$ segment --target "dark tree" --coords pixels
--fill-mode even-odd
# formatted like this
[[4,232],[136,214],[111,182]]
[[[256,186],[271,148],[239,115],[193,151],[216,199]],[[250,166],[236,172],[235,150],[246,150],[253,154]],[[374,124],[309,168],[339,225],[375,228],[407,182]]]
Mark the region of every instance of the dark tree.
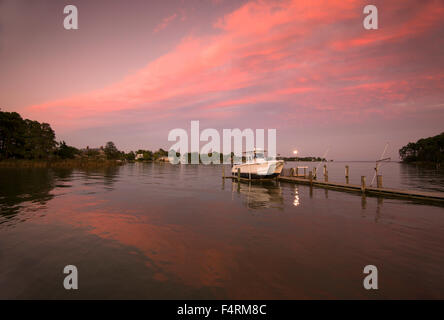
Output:
[[420,139],[415,143],[410,142],[399,150],[400,159],[404,162],[429,162],[440,163],[444,162],[444,133],[428,138]]
[[59,158],[64,159],[72,159],[76,157],[76,155],[78,155],[81,153],[80,152],[77,148],[70,146],[67,145],[65,141],[63,141],[59,143],[59,146],[56,152],[56,154]]
[[114,143],[110,141],[109,143],[108,141],[104,149],[105,154],[107,158],[107,159],[112,160],[119,159],[121,155],[120,151],[117,148]]
[[24,134],[25,127],[24,122],[20,115],[15,112],[0,112],[0,158],[3,159],[18,157],[20,158],[23,156]]
[[129,151],[131,152],[124,154],[124,158],[129,161],[134,161],[135,159],[135,153],[133,151]]
[[45,123],[40,123],[36,121],[25,120],[25,134],[24,157],[28,159],[45,159],[49,157],[55,150],[56,144],[55,138],[55,134],[49,124]]
[[56,145],[55,134],[49,124],[28,120],[23,120],[19,114],[15,112],[4,112],[0,111],[0,159],[6,159],[10,158],[17,159],[45,159],[52,156]]
[[165,150],[161,148],[153,154],[153,158],[156,160],[163,157],[167,157],[168,155],[168,151],[165,151]]

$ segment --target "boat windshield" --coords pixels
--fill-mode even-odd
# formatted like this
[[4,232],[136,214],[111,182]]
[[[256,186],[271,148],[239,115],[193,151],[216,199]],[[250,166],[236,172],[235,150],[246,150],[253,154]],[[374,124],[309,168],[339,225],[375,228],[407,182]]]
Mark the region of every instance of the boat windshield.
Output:
[[267,160],[266,156],[265,155],[265,151],[261,150],[259,151],[251,151],[245,152],[245,159],[247,163],[249,162],[253,162],[256,160]]
[[258,159],[265,159],[265,156],[263,152],[256,152],[255,154],[255,158]]

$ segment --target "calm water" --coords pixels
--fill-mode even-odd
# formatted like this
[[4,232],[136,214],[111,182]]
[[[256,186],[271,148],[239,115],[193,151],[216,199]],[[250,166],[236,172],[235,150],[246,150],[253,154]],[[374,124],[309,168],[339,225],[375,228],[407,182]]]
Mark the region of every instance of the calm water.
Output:
[[[60,169],[0,169],[0,298],[187,298],[245,299],[354,298],[444,298],[444,208],[438,204],[372,197],[276,182],[249,185],[221,179],[221,166],[175,166],[167,164],[129,164],[122,167],[88,171]],[[444,191],[444,173],[432,168],[424,169],[389,162],[382,169],[385,186]],[[362,285],[364,265],[375,264],[379,271],[379,291],[365,291]],[[77,266],[79,273],[79,291],[66,291],[63,287],[63,267],[70,264]],[[352,183],[358,183],[361,175],[372,176],[373,163],[349,163]],[[329,163],[329,181],[343,181],[344,163]]]

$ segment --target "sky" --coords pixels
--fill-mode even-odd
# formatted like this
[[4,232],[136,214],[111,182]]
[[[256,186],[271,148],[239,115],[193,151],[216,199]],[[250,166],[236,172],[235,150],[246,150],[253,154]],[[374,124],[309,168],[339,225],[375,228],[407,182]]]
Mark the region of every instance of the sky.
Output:
[[[2,111],[16,111],[26,118],[49,123],[56,132],[57,138],[77,147],[97,147],[111,140],[122,150],[170,148],[174,143],[167,140],[170,129],[181,128],[189,131],[191,120],[199,120],[201,129],[277,129],[277,153],[290,156],[296,148],[301,156],[322,156],[328,151],[327,158],[337,160],[374,160],[380,157],[385,144],[389,142],[388,155],[398,161],[398,149],[409,142],[444,132],[444,2],[439,0],[371,1],[351,0],[329,1],[321,0],[253,1],[203,0],[156,1],[92,0],[48,1],[0,0],[0,107]],[[69,3],[78,8],[79,30],[65,30],[63,9]],[[378,8],[378,30],[365,30],[363,8],[370,3]]]

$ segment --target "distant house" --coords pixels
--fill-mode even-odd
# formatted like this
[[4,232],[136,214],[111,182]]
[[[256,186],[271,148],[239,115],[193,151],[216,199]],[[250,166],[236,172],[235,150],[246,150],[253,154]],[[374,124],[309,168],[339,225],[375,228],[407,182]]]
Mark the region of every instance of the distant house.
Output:
[[102,145],[98,150],[99,158],[105,159],[106,158],[106,154]]
[[89,146],[85,147],[87,148],[81,149],[82,157],[85,157],[91,159],[106,159],[106,155],[103,146],[99,148],[89,148]]
[[168,156],[164,156],[159,158],[158,157],[157,161],[162,162],[169,162],[169,157]]
[[138,153],[137,155],[136,153],[135,160],[143,160],[144,156],[143,153]]

